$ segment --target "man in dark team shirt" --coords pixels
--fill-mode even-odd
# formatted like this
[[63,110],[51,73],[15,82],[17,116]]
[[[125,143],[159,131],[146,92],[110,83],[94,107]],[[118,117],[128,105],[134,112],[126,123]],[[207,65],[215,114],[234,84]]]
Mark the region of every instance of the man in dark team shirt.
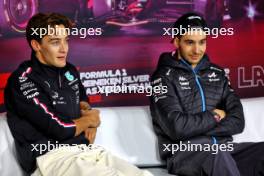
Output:
[[5,105],[7,110],[8,124],[14,138],[19,161],[22,167],[26,172],[31,173],[36,169],[36,158],[49,150],[47,149],[40,151],[38,147],[42,145],[59,144],[90,144],[94,142],[96,130],[100,123],[99,114],[99,110],[91,109],[87,101],[87,97],[83,86],[79,77],[79,73],[73,65],[67,62],[67,55],[69,50],[67,29],[71,28],[72,24],[68,18],[60,14],[53,13],[49,14],[37,14],[31,18],[27,25],[26,32],[27,40],[32,50],[31,59],[22,63],[12,74],[9,79],[5,91]]
[[[188,13],[179,18],[175,23],[173,31],[179,31],[172,42],[176,49],[175,51],[161,54],[159,61],[158,66],[151,79],[153,87],[166,87],[167,91],[156,93],[151,97],[151,102],[150,107],[153,120],[154,129],[158,137],[161,157],[167,161],[167,168],[169,173],[190,176],[251,176],[259,176],[264,175],[264,143],[232,143],[232,135],[240,133],[243,131],[245,124],[242,103],[231,87],[223,69],[212,63],[206,53],[206,41],[207,37],[205,31],[208,31],[206,23],[201,15],[194,13]],[[185,148],[182,152],[180,149]]]

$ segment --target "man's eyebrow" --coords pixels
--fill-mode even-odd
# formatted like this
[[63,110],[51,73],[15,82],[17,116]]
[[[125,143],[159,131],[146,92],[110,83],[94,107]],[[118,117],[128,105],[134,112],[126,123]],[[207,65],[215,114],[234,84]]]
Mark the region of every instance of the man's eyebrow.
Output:
[[184,40],[184,42],[194,42],[194,40],[189,39],[185,39],[187,40]]
[[200,42],[206,41],[208,39],[205,38],[203,39],[201,39]]
[[[184,42],[195,42],[195,40],[189,39],[185,39]],[[200,40],[199,39],[199,43],[201,41],[206,41],[207,39],[208,38],[204,38]]]
[[55,41],[56,40],[57,41],[62,39],[59,38],[50,38],[49,41]]
[[[48,42],[49,40],[49,42],[52,41],[57,41],[62,40],[62,38],[56,37],[52,38],[49,38]],[[65,40],[69,40],[69,37],[66,37]]]

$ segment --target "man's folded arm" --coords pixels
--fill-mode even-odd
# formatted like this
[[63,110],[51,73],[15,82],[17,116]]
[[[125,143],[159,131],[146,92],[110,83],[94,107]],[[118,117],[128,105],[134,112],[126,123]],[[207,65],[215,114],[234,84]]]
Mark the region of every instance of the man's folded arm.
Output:
[[192,114],[184,112],[174,88],[170,81],[164,77],[157,77],[152,80],[152,87],[157,86],[167,86],[167,92],[158,94],[156,92],[151,98],[151,107],[152,115],[156,121],[167,135],[173,140],[183,140],[203,134],[215,127],[217,123],[212,112],[211,111],[207,111],[195,114]]
[[226,116],[221,122],[217,124],[217,126],[208,132],[207,131],[206,135],[221,136],[228,136],[240,133],[243,131],[245,125],[243,109],[241,102],[239,98],[234,92],[229,83],[228,79],[225,76],[225,86],[223,92],[222,105],[221,109],[225,111],[226,115]]
[[[71,119],[67,119],[67,117],[63,117],[59,114],[55,112],[53,108],[49,103],[47,95],[43,93],[39,87],[34,83],[28,80],[22,83],[18,80],[13,79],[12,81],[9,81],[9,85],[5,91],[6,100],[7,108],[14,108],[13,111],[15,111],[20,117],[24,118],[31,123],[34,127],[48,136],[59,141],[60,141],[74,137],[76,132],[76,124]],[[29,83],[30,84],[29,88],[21,89],[26,83],[28,87]],[[11,106],[7,105],[12,102]]]

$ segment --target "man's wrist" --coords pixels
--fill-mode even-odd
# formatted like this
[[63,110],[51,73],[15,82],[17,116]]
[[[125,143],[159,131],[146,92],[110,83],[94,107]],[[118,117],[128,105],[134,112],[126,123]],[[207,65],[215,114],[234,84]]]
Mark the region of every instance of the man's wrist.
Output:
[[80,103],[81,110],[91,110],[92,109],[88,102],[82,101]]
[[221,116],[217,113],[213,111],[212,114],[213,112],[214,119],[217,120],[215,121],[219,123],[221,120]]

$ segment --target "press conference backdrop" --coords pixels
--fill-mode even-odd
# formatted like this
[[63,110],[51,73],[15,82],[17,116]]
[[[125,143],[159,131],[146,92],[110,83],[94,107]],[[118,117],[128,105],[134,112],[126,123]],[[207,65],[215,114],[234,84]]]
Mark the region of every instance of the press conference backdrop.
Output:
[[[230,79],[232,87],[241,98],[264,96],[264,61],[262,51],[262,45],[264,41],[264,4],[262,0],[182,0],[116,0],[112,1],[104,0],[55,0],[51,1],[45,0],[28,0],[22,1],[0,0],[0,105],[0,111],[4,110],[3,105],[4,87],[11,72],[16,69],[22,61],[30,59],[31,50],[28,45],[24,33],[28,19],[33,15],[39,12],[56,12],[66,15],[73,21],[75,25],[70,34],[70,48],[68,56],[68,61],[76,65],[80,72],[80,76],[83,83],[90,102],[94,106],[121,106],[148,105],[149,89],[142,89],[150,86],[149,79],[156,66],[159,56],[162,52],[170,52],[175,49],[170,42],[173,34],[172,25],[175,20],[184,13],[195,11],[201,13],[206,19],[211,30],[207,43],[207,53],[212,61],[224,68]],[[141,88],[131,93],[127,92],[113,93],[108,92],[114,85],[121,86],[135,86]],[[222,28],[231,30],[225,34],[220,36],[219,32]]]

